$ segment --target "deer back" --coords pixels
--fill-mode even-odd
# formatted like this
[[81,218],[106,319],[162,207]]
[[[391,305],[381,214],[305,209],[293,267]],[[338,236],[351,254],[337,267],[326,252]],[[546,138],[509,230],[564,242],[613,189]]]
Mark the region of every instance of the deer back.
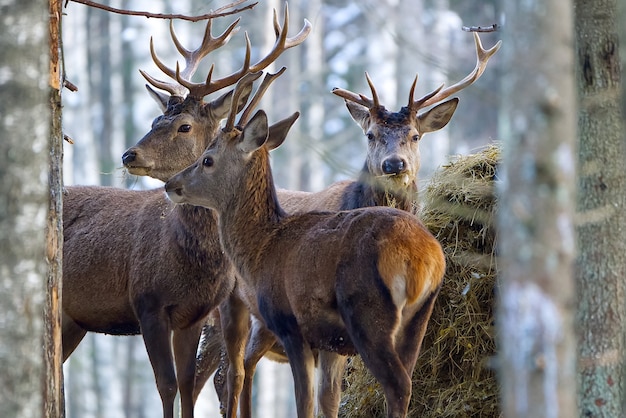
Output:
[[[181,329],[206,314],[212,301],[221,301],[233,286],[231,266],[222,255],[215,220],[207,222],[207,216],[214,216],[213,212],[203,208],[182,212],[158,190],[137,191],[95,186],[69,186],[64,197],[64,293],[63,310],[88,330],[116,334],[139,333],[138,320],[132,305],[136,298],[146,294],[158,295],[164,302],[172,305],[172,326]],[[187,298],[187,310],[198,309],[193,313],[173,307]],[[189,230],[189,224],[194,225],[193,231]],[[193,276],[198,280],[188,280]],[[188,296],[193,294],[193,302]],[[197,218],[193,222],[188,218]]]

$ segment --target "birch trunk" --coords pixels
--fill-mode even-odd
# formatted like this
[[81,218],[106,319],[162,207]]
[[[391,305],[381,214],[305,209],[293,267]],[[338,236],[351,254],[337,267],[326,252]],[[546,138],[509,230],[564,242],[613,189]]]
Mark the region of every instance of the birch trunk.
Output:
[[0,417],[29,418],[44,416],[44,394],[43,311],[46,285],[45,242],[47,184],[50,125],[48,53],[48,1],[3,1],[1,18],[3,34],[0,38],[0,60],[2,67],[0,75],[0,207],[0,312]]
[[573,320],[574,294],[572,266],[575,254],[574,218],[575,164],[575,141],[576,135],[573,48],[572,3],[567,1],[525,2],[509,0],[504,3],[508,29],[503,34],[502,59],[505,67],[501,103],[502,112],[500,134],[503,141],[503,159],[499,227],[501,284],[497,324],[498,328],[500,381],[502,386],[503,417],[576,417],[575,341]]

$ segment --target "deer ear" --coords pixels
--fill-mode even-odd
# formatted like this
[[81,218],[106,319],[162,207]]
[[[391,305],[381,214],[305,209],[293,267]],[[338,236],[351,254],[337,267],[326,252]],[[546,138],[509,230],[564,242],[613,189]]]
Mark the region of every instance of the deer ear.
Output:
[[259,110],[246,125],[243,129],[240,142],[238,146],[242,151],[250,153],[261,147],[267,141],[269,132],[267,116],[263,110]]
[[170,97],[171,96],[164,93],[159,92],[153,89],[147,84],[145,86],[148,91],[149,95],[156,101],[160,108],[164,114],[167,109],[167,107]]
[[290,129],[298,118],[300,114],[299,112],[295,112],[295,113],[288,117],[280,121],[275,123],[269,127],[269,133],[267,143],[268,148],[271,150],[275,149],[283,143]]
[[370,121],[370,112],[366,107],[356,103],[346,100],[345,102],[353,120],[360,125],[365,133],[369,129]]
[[436,131],[445,127],[453,115],[457,107],[459,99],[457,97],[436,106],[428,111],[422,114],[417,117],[420,133],[424,133]]
[[[231,109],[231,105],[233,93],[233,89],[218,98],[204,105],[209,107],[211,111],[218,119],[222,119],[228,116]],[[252,84],[242,89],[242,93],[239,99],[239,103],[237,105],[237,112],[241,111],[247,102],[249,97],[252,90]]]

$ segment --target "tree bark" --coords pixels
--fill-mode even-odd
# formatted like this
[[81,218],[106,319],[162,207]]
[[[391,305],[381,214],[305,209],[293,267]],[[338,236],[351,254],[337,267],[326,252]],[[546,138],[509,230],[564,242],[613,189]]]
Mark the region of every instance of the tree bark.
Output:
[[48,145],[50,121],[48,76],[48,1],[3,1],[1,18],[3,34],[0,38],[0,60],[2,67],[0,80],[0,202],[0,317],[0,417],[30,418],[44,416],[43,389],[43,309],[46,281],[45,240],[48,156]]
[[508,0],[504,4],[507,21],[501,56],[505,67],[501,103],[500,137],[503,141],[503,163],[500,188],[500,213],[498,217],[501,283],[497,322],[499,346],[499,377],[502,385],[503,417],[576,417],[575,340],[573,320],[574,294],[572,265],[575,253],[574,219],[575,185],[575,142],[576,134],[573,48],[572,3],[567,1],[523,2]]
[[44,307],[44,416],[51,418],[62,418],[64,414],[61,327],[61,302],[63,231],[62,214],[63,162],[63,142],[61,92],[62,87],[61,30],[62,2],[58,0],[50,0],[49,5],[49,31],[50,35],[49,50],[49,74],[51,119],[49,145],[50,152],[48,182],[48,213],[46,231],[46,260],[48,264],[47,289]]
[[578,291],[577,321],[581,330],[578,343],[579,363],[579,406],[581,417],[613,417],[624,416],[624,372],[626,307],[624,298],[626,287],[626,207],[625,130],[620,108],[621,82],[618,48],[617,0],[602,0],[588,1],[576,0],[575,18],[577,38],[577,82],[579,94],[579,187],[577,232],[580,249],[576,267],[576,280]]

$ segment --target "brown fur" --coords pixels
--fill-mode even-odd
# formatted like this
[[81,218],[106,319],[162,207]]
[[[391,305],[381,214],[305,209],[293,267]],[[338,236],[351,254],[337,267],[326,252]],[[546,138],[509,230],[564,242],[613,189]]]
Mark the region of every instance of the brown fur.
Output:
[[[235,285],[233,268],[223,256],[217,235],[216,223],[199,221],[214,218],[213,212],[206,209],[172,204],[160,190],[134,191],[105,187],[75,186],[67,188],[64,198],[63,327],[63,358],[67,359],[88,331],[122,335],[142,333],[153,367],[159,392],[163,400],[165,417],[172,417],[174,396],[180,387],[182,404],[186,413],[194,408],[192,398],[195,369],[195,353],[204,319],[210,311],[229,295]],[[176,366],[176,373],[170,340],[172,331]]]
[[[432,122],[451,118],[456,108],[457,98],[437,106],[419,116],[402,112],[390,112],[382,108],[371,111],[354,103],[346,102],[349,111],[355,121],[362,126],[364,133],[373,136],[368,142],[367,158],[358,179],[337,182],[322,191],[313,193],[298,191],[278,190],[277,195],[282,208],[289,213],[298,213],[317,210],[334,211],[372,206],[392,206],[413,213],[417,210],[417,174],[420,165],[419,142],[413,139],[416,135],[421,139],[425,133],[442,128],[446,124]],[[282,347],[275,343],[275,336],[265,330],[262,324],[256,322],[250,334],[245,353],[243,376],[244,380],[240,404],[241,417],[251,417],[253,375],[258,361],[265,355],[270,354],[273,360],[286,361]],[[203,355],[201,371],[197,378],[196,394],[198,393],[211,373],[217,368],[217,360],[224,358],[217,352]],[[231,410],[237,396],[232,389],[223,387],[222,369],[234,373],[221,363],[215,378],[215,387],[221,402],[228,405],[227,410]],[[335,410],[326,409],[326,405],[335,405],[332,399],[339,395],[335,382],[332,387],[327,386],[327,382],[322,382],[319,394],[321,408],[327,417],[337,416]],[[384,161],[395,158],[403,161],[403,168],[400,173],[392,176],[383,174]],[[206,333],[216,338],[220,332],[206,329]],[[206,342],[201,351],[216,346]],[[221,326],[218,321],[214,326]]]
[[[279,207],[272,181],[267,147],[273,148],[282,143],[270,139],[270,145],[262,146],[268,136],[267,121],[263,112],[258,112],[241,134],[236,130],[219,134],[215,143],[197,163],[167,181],[166,189],[172,200],[215,208],[219,214],[218,222],[223,246],[243,279],[240,283],[247,305],[279,339],[286,351],[294,374],[299,417],[313,417],[312,386],[313,349],[317,348],[324,351],[322,370],[330,363],[328,370],[339,370],[332,365],[342,364],[341,355],[358,352],[385,389],[389,417],[405,417],[410,395],[410,378],[433,302],[443,276],[445,262],[441,248],[436,240],[413,215],[391,208],[371,208],[337,213],[315,212],[289,216]],[[409,249],[401,261],[405,264],[430,264],[437,268],[415,268],[410,270],[433,273],[430,277],[403,277],[408,282],[418,280],[436,289],[417,304],[411,304],[405,294],[400,309],[391,299],[392,290],[387,287],[376,265],[382,256],[380,241],[396,242],[401,239]],[[397,236],[396,223],[406,232],[401,238]]]
[[[314,210],[336,210],[370,205],[383,204],[388,205],[391,196],[394,205],[412,212],[416,207],[416,176],[419,165],[418,143],[399,136],[393,131],[383,131],[375,127],[375,123],[386,124],[385,121],[372,121],[370,126],[382,136],[379,140],[369,142],[367,161],[358,180],[338,182],[318,193],[297,192],[284,190],[279,190],[279,199],[288,212],[300,212]],[[202,100],[191,97],[184,99],[173,96],[167,100],[160,98],[166,106],[165,113],[154,121],[152,130],[136,145],[125,152],[123,158],[124,164],[131,173],[151,176],[165,181],[176,172],[191,164],[207,146],[211,139],[216,120],[223,116],[226,105],[230,100],[231,92],[214,101],[206,104]],[[272,346],[275,340],[272,334],[258,327],[251,334],[244,365],[239,366],[246,339],[238,335],[247,332],[248,312],[239,310],[242,305],[238,300],[240,291],[232,293],[220,306],[221,320],[214,323],[215,331],[205,331],[214,338],[222,338],[221,324],[225,321],[231,329],[225,331],[231,337],[225,338],[227,357],[218,352],[210,353],[205,350],[196,380],[193,397],[195,401],[206,380],[216,368],[219,360],[227,359],[230,378],[221,379],[217,375],[216,386],[220,399],[226,406],[227,415],[232,418],[236,412],[238,393],[242,391],[239,387],[243,375],[242,416],[250,416],[252,380],[256,363]],[[384,159],[391,156],[400,156],[406,163],[404,172],[411,181],[397,188],[395,178],[387,176],[380,177]],[[429,131],[428,125],[417,120],[409,121],[403,116],[405,123],[411,125],[412,129],[394,128],[399,132],[410,135],[418,129]],[[275,345],[272,352],[275,360],[285,359],[281,346]],[[354,117],[363,117],[356,104],[349,107]],[[196,219],[198,223],[213,222],[213,216],[208,214],[207,219]],[[332,389],[323,387],[319,396],[323,396]],[[190,125],[186,132],[180,132],[181,125]],[[400,119],[400,117],[385,111],[391,118]],[[224,389],[233,396],[221,394]],[[371,127],[363,124],[365,132]],[[205,341],[206,347],[211,346],[211,342]],[[189,230],[193,230],[195,226],[190,225]],[[220,387],[226,382],[227,388]],[[451,112],[445,112],[451,118]]]
[[[207,209],[172,204],[160,190],[135,191],[104,187],[75,186],[66,188],[64,199],[63,324],[63,358],[68,358],[88,331],[119,335],[142,334],[155,375],[165,418],[173,417],[174,397],[180,389],[183,418],[193,418],[195,375],[195,355],[203,323],[209,312],[232,293],[235,283],[233,267],[223,255],[218,236],[214,212]],[[154,121],[153,128],[139,143],[124,154],[124,161],[130,171],[150,175],[165,180],[180,169],[161,162],[158,156],[168,144],[176,143],[174,157],[180,165],[190,164],[193,155],[206,148],[207,142],[214,134],[220,120],[230,107],[232,91],[209,103],[171,96],[164,114]],[[181,125],[190,125],[190,130],[181,132]],[[245,102],[249,94],[249,88],[241,100]]]

